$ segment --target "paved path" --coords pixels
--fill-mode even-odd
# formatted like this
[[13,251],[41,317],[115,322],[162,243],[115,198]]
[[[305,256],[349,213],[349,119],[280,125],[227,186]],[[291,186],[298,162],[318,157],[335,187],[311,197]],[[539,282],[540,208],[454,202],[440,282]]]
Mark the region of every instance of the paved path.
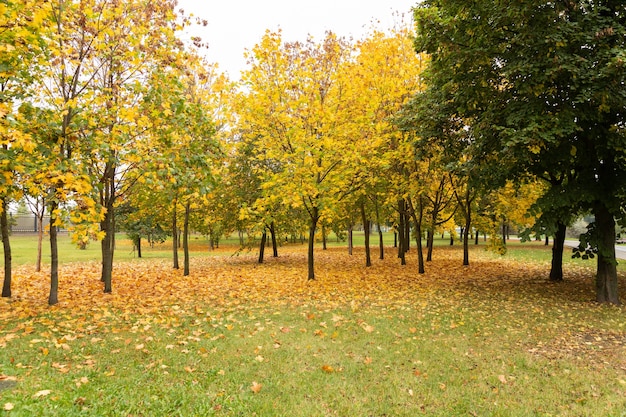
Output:
[[[616,258],[619,259],[626,260],[626,245],[616,245],[615,249],[616,251]],[[572,247],[577,247],[580,243],[576,240],[566,240],[565,242],[565,246]]]

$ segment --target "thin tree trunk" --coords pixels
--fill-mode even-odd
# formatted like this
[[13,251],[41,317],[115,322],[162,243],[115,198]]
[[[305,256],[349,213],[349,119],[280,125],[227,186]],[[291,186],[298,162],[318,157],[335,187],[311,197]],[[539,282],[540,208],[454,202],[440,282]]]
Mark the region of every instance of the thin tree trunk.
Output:
[[179,269],[178,246],[178,238],[177,215],[177,204],[175,199],[174,202],[173,208],[172,225],[172,235],[173,243],[172,241],[173,259],[173,269]]
[[353,253],[353,226],[351,223],[348,228],[348,251],[349,255],[352,255]]
[[370,245],[369,222],[366,215],[364,199],[361,199],[360,207],[364,233],[365,250],[366,256],[366,267],[370,267],[372,265],[371,260]]
[[114,212],[115,190],[115,166],[111,163],[107,163],[104,171],[103,180],[104,185],[100,197],[100,202],[106,209],[105,217],[101,223],[101,230],[104,231],[105,236],[101,242],[101,255],[102,261],[101,280],[104,284],[104,293],[112,293],[112,277],[115,239],[115,221]]
[[384,244],[383,233],[381,227],[379,223],[377,223],[377,229],[379,237],[379,259],[382,260],[384,259]]
[[377,230],[379,237],[379,259],[383,260],[384,258],[384,246],[383,235],[380,223],[380,212],[379,208],[378,199],[377,197],[374,198],[375,208],[376,222],[377,226]]
[[479,241],[479,232],[477,229],[474,237],[474,240],[475,238],[474,243],[476,245],[478,245]]
[[275,224],[273,221],[270,225],[270,231],[271,239],[272,243],[273,255],[274,258],[278,257],[277,239],[276,237]]
[[12,256],[11,251],[9,230],[8,221],[8,209],[7,198],[2,198],[2,212],[0,215],[0,227],[3,245],[4,255],[4,276],[2,293],[2,297],[11,297],[12,269]]
[[319,217],[319,211],[317,207],[312,207],[310,213],[310,223],[308,243],[308,280],[315,280],[314,259],[314,252],[315,234]]
[[142,242],[141,236],[138,236],[136,242],[136,246],[137,250],[138,258],[142,258],[141,245],[141,240]]
[[423,203],[421,195],[418,199],[419,206],[417,212],[410,199],[409,202],[411,209],[411,215],[415,224],[416,232],[416,240],[418,259],[418,274],[425,274],[425,269],[423,253],[422,242],[422,232],[423,210]]
[[42,263],[43,241],[44,232],[43,227],[43,212],[41,217],[38,212],[37,216],[37,220],[38,230],[37,229],[38,236],[37,251],[36,272],[40,272],[41,270]]
[[465,227],[463,231],[463,266],[469,266],[470,262],[469,261],[469,243],[470,237],[471,219],[470,204],[468,204],[466,213],[466,222]]
[[612,214],[604,204],[597,203],[594,208],[593,213],[595,216],[596,228],[599,237],[598,246],[596,290],[597,301],[601,303],[609,303],[619,305],[620,303],[618,291],[617,264],[615,256],[615,221]]
[[[405,236],[405,241],[404,245],[405,253],[407,253],[410,251],[410,247],[411,227],[410,222],[409,215],[405,209],[404,215],[405,219],[404,225],[405,227],[404,238]],[[406,208],[406,202],[405,204],[405,208]]]
[[429,230],[427,234],[427,240],[428,238],[427,246],[428,250],[427,251],[427,257],[426,261],[431,263],[432,259],[433,250],[434,242],[434,231]]
[[264,255],[267,238],[267,232],[265,228],[263,231],[261,240],[259,248],[259,252],[258,263],[262,264],[264,260]]
[[[553,241],[552,254],[551,269],[549,277],[551,281],[563,281],[563,261],[564,243],[566,235],[566,225],[559,221],[557,224],[557,230],[554,237]],[[546,236],[546,242],[547,240],[547,234]]]
[[401,199],[398,203],[399,220],[398,225],[398,256],[401,260],[401,265],[406,265],[405,233],[406,231],[405,223],[406,219],[405,217],[406,207],[405,209],[406,202]]
[[185,206],[184,224],[183,229],[183,242],[184,264],[184,269],[183,276],[188,276],[190,273],[190,266],[189,243],[189,227],[190,207],[190,203],[188,200]]
[[58,279],[58,248],[57,237],[56,212],[58,206],[56,202],[52,202],[50,206],[50,225],[49,232],[50,242],[51,258],[50,281],[50,290],[48,302],[49,305],[54,305],[58,303],[58,288],[59,284]]
[[322,238],[323,250],[327,250],[327,246],[326,233],[325,225],[323,223],[321,229],[322,234]]

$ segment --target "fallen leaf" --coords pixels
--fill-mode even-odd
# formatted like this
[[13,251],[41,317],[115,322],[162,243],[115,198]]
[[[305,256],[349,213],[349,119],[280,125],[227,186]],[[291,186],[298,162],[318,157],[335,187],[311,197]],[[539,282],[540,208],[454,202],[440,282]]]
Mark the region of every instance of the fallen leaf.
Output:
[[253,381],[251,386],[250,388],[253,393],[257,394],[261,391],[262,387],[262,384],[258,383],[255,381]]
[[4,411],[9,411],[13,410],[13,409],[15,406],[14,407],[13,403],[8,403],[4,404]]
[[51,390],[47,390],[49,389],[45,390],[41,390],[34,394],[33,397],[34,398],[38,398],[42,397],[47,396],[51,393]]
[[499,379],[501,383],[506,384],[507,384],[507,380],[505,375],[499,375],[498,378]]
[[335,370],[332,366],[328,365],[324,365],[320,368],[326,373],[333,373]]

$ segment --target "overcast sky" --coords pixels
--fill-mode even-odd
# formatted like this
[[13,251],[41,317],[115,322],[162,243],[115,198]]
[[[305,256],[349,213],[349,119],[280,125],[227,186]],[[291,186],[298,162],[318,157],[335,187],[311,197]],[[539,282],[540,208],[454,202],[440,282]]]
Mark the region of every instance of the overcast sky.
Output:
[[273,31],[281,28],[284,41],[306,40],[308,34],[319,40],[323,39],[326,30],[331,30],[339,35],[359,39],[370,31],[373,21],[378,29],[385,30],[393,26],[394,22],[401,20],[393,14],[404,14],[403,21],[410,21],[411,15],[410,10],[419,0],[258,0],[178,0],[178,8],[184,9],[187,14],[192,14],[208,21],[208,26],[194,29],[194,32],[210,45],[206,55],[209,62],[217,62],[221,70],[228,73],[231,79],[238,79],[240,71],[244,69],[246,64],[243,55],[245,49],[250,49],[260,41],[267,28]]

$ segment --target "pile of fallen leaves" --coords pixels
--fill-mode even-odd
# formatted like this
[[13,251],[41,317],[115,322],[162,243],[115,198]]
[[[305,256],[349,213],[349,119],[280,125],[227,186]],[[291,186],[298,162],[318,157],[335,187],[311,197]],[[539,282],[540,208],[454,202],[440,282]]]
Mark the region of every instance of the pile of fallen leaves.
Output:
[[[567,311],[601,308],[594,304],[592,270],[585,267],[566,267],[565,282],[556,284],[547,280],[550,265],[538,263],[526,263],[485,255],[478,249],[473,252],[471,266],[462,266],[462,252],[457,248],[437,248],[433,262],[428,262],[426,274],[418,275],[414,251],[409,255],[407,265],[402,266],[390,250],[385,260],[374,260],[372,267],[365,268],[363,253],[356,251],[351,257],[342,247],[316,252],[317,280],[306,280],[306,253],[303,247],[282,248],[279,258],[267,258],[265,263],[257,264],[255,254],[247,254],[199,257],[192,258],[190,276],[183,276],[182,270],[173,269],[170,260],[139,260],[115,264],[112,295],[102,293],[99,263],[77,263],[61,265],[59,304],[53,307],[46,306],[49,284],[47,271],[38,273],[30,266],[21,267],[14,272],[13,298],[0,300],[0,320],[45,317],[51,313],[74,318],[89,317],[89,321],[110,325],[110,318],[139,314],[159,317],[172,308],[188,311],[203,309],[226,310],[268,306],[277,307],[310,305],[324,309],[341,308],[364,309],[379,308],[387,311],[409,307],[433,311],[461,304],[486,315],[505,312],[523,327],[525,318],[557,307]],[[577,347],[598,346],[598,341],[608,341],[606,348],[626,345],[625,328],[610,333],[593,334],[584,329],[564,329],[560,334],[569,335],[567,340],[560,340],[559,345],[573,344]],[[532,346],[527,349],[532,352],[559,351],[553,347]],[[556,324],[567,322],[551,312],[546,320]]]
[[99,307],[108,307],[129,312],[148,312],[170,304],[208,304],[218,307],[265,303],[298,305],[313,302],[333,307],[345,304],[364,306],[410,304],[427,300],[433,296],[450,300],[472,294],[500,298],[526,296],[529,302],[538,302],[537,298],[547,302],[590,302],[593,298],[592,270],[578,267],[566,270],[565,283],[553,284],[547,281],[549,266],[541,263],[523,263],[503,258],[495,259],[477,252],[470,266],[461,266],[461,252],[457,249],[438,248],[433,262],[428,262],[426,274],[418,275],[416,264],[411,256],[404,267],[389,250],[385,260],[375,260],[372,267],[365,268],[363,255],[357,251],[351,257],[342,247],[316,252],[316,280],[306,280],[306,254],[303,246],[283,249],[278,258],[267,258],[264,264],[257,264],[255,254],[228,255],[191,258],[191,275],[183,277],[182,270],[173,269],[169,259],[125,261],[114,266],[113,294],[103,294],[100,279],[100,263],[67,263],[60,267],[59,304],[53,308],[46,305],[49,288],[48,271],[36,272],[29,266],[20,267],[14,272],[12,300],[4,300],[0,318],[9,317],[16,314],[33,315],[52,310],[72,312],[89,311]]

